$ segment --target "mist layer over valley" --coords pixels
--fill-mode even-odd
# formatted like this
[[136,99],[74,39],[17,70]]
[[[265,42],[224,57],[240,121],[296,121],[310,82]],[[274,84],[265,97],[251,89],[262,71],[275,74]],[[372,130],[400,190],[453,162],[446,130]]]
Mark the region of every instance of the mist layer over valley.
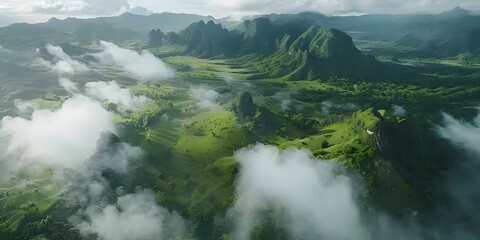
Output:
[[[55,19],[39,24],[15,24],[0,29],[0,140],[0,239],[100,239],[104,240],[195,239],[233,239],[417,240],[480,239],[479,179],[480,101],[480,72],[479,49],[475,42],[479,19],[476,13],[456,9],[441,14],[404,16],[374,15],[339,17],[310,13],[265,15],[239,21],[194,15],[164,13],[141,16],[127,13],[120,16],[89,19]],[[457,23],[455,34],[467,42],[448,37],[440,23]],[[416,21],[422,22],[411,31],[407,30]],[[423,31],[430,27],[436,28],[430,35]],[[401,32],[391,33],[395,26]]]

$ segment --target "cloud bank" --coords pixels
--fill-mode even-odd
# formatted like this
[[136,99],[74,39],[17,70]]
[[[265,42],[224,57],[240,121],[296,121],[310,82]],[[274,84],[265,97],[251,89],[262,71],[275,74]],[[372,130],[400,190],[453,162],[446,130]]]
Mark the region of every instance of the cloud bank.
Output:
[[281,209],[284,213],[288,230],[295,238],[308,235],[318,239],[368,239],[369,236],[360,218],[360,213],[355,201],[356,194],[352,187],[351,179],[344,175],[338,174],[340,170],[338,166],[328,161],[313,161],[311,153],[305,150],[291,149],[281,152],[277,148],[263,145],[256,146],[238,151],[235,155],[241,166],[240,176],[238,180],[237,191],[238,196],[234,208],[234,212],[238,213],[237,231],[234,235],[236,239],[248,239],[262,213],[272,209]]
[[36,0],[29,1],[21,0],[1,0],[0,5],[0,13],[9,16],[13,16],[17,19],[21,18],[30,22],[47,21],[51,16],[67,17],[78,16],[76,17],[113,15],[129,11],[143,14],[150,13],[146,8],[159,12],[178,12],[193,13],[223,17],[232,16],[239,18],[249,15],[272,13],[295,13],[309,11],[315,11],[330,15],[359,14],[363,13],[384,14],[437,13],[459,6],[466,9],[480,10],[480,3],[475,0],[460,0],[456,1],[442,0],[424,0],[420,1],[410,0],[403,1],[399,0],[300,0],[293,1],[283,0],[233,0],[229,1],[219,0],[195,0],[173,1],[135,0]]
[[234,12],[234,14],[249,14],[278,13],[295,13],[307,11],[317,11],[326,14],[334,15],[350,13],[379,13],[388,14],[423,13],[438,13],[459,6],[468,9],[480,9],[480,2],[473,0],[452,1],[444,0],[427,0],[419,1],[409,0],[405,1],[395,0],[347,0],[343,1],[321,0],[300,0],[294,1],[282,0],[278,1],[266,0],[234,0],[230,1],[214,0],[209,0],[207,5],[211,8]]
[[68,100],[57,110],[37,110],[32,113],[31,120],[19,117],[6,117],[1,120],[0,125],[0,133],[2,153],[1,158],[6,160],[1,163],[9,166],[2,168],[17,172],[27,170],[35,170],[39,167],[72,168],[76,168],[82,165],[85,160],[96,149],[96,142],[102,132],[107,131],[114,131],[114,128],[111,114],[101,107],[100,103],[81,95],[77,95]]
[[86,94],[92,97],[102,101],[107,101],[113,103],[117,105],[120,111],[138,111],[146,105],[153,102],[153,101],[148,98],[144,96],[136,96],[131,93],[130,89],[122,88],[114,81],[109,82],[90,82],[85,85],[86,90]]
[[448,139],[455,145],[460,148],[470,152],[474,154],[480,158],[480,147],[477,145],[480,141],[480,115],[475,118],[472,123],[463,122],[458,120],[447,114],[443,114],[444,121],[444,125],[438,129],[440,135],[444,138]]
[[353,178],[345,174],[342,167],[330,161],[323,161],[315,160],[311,152],[307,150],[295,149],[279,150],[275,147],[259,144],[237,151],[235,156],[240,165],[240,172],[237,181],[237,200],[230,213],[235,220],[235,230],[232,235],[234,239],[250,239],[250,235],[261,220],[273,212],[276,224],[285,229],[290,239],[368,240],[377,239],[391,239],[406,240],[421,239],[418,230],[413,226],[406,226],[395,221],[386,215],[363,206],[358,200],[363,188],[354,184]]
[[439,220],[445,227],[437,230],[438,234],[447,238],[454,239],[477,239],[480,234],[480,216],[476,213],[480,211],[478,204],[480,200],[480,190],[478,187],[480,183],[480,176],[478,173],[480,170],[480,149],[478,144],[480,141],[480,113],[471,123],[456,119],[447,114],[443,114],[444,121],[442,126],[438,127],[437,130],[440,136],[448,140],[461,151],[448,175],[447,192],[450,202],[446,204],[446,208],[440,213],[447,217]]
[[100,62],[106,65],[118,67],[124,71],[130,73],[131,75],[139,80],[145,81],[150,80],[163,80],[174,76],[174,71],[161,60],[156,57],[151,53],[147,51],[144,51],[140,53],[129,49],[122,48],[110,42],[101,41],[100,43],[103,51],[94,55]]

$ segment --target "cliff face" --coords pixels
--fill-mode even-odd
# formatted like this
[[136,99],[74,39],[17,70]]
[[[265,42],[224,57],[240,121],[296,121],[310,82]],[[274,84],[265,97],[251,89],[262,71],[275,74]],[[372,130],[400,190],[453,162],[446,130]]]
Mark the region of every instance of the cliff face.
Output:
[[255,114],[256,108],[255,104],[254,106],[252,95],[247,91],[241,91],[237,96],[234,103],[233,104],[233,109],[238,116],[245,119],[251,117]]
[[164,36],[163,32],[159,29],[157,29],[149,32],[149,42],[148,42],[150,46],[157,47],[161,46],[163,43]]
[[210,57],[222,55],[231,55],[235,48],[235,40],[227,29],[223,28],[221,24],[215,24],[212,20],[207,23],[201,21],[197,23],[194,23],[184,30],[179,33],[179,37],[186,43],[187,47],[187,51],[198,57]]
[[204,58],[217,57],[228,57],[243,56],[251,54],[258,56],[261,61],[256,70],[260,73],[257,77],[283,78],[294,80],[322,80],[334,77],[361,80],[369,80],[377,75],[379,69],[383,69],[383,65],[372,56],[365,55],[355,47],[352,38],[340,30],[323,28],[316,26],[307,27],[307,24],[294,22],[282,24],[273,24],[268,18],[261,18],[245,21],[238,29],[230,31],[211,21],[207,23],[202,21],[192,24],[184,30],[177,34],[163,34],[159,30],[155,30],[150,33],[150,45],[159,45],[163,43],[180,45],[184,45],[185,53]]
[[292,80],[309,79],[327,79],[331,77],[364,78],[372,72],[372,68],[379,64],[373,57],[364,55],[354,46],[352,38],[345,33],[335,29],[326,29],[316,26],[312,26],[297,38],[292,41],[292,37],[287,35],[283,39],[277,52],[270,57],[267,57],[264,62],[273,73],[270,77],[285,77]]

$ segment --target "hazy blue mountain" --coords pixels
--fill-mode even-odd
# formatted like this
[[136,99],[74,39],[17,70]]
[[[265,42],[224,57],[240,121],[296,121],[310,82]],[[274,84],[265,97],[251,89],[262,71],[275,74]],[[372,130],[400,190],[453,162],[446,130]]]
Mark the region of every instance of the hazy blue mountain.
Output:
[[302,21],[308,24],[313,24],[328,28],[334,28],[351,33],[354,38],[358,40],[370,40],[392,42],[398,45],[408,47],[415,51],[428,55],[455,55],[469,51],[478,51],[477,45],[473,43],[475,40],[475,32],[480,29],[480,15],[461,8],[457,8],[435,15],[370,15],[341,17],[339,16],[327,16],[317,13],[308,12],[297,14],[273,14],[265,16],[272,20],[272,22],[279,24]]
[[103,40],[115,42],[121,42],[135,40],[147,40],[149,32],[153,29],[160,29],[165,32],[175,31],[179,31],[189,26],[191,23],[199,21],[217,21],[213,17],[190,14],[161,13],[148,15],[148,16],[126,13],[119,16],[88,19],[69,18],[62,20],[53,18],[44,23],[36,24],[13,24],[4,28],[0,28],[0,45],[9,48],[37,48],[43,46],[47,43],[70,42],[78,42],[88,44],[95,40]]
[[269,18],[256,18],[258,19],[248,20],[238,27],[236,31],[240,31],[243,36],[244,44],[242,50],[246,52],[250,52],[271,53],[277,50],[281,40],[286,34],[295,38],[299,36],[308,28],[308,24],[302,24],[295,22],[289,22],[278,24],[274,24]]

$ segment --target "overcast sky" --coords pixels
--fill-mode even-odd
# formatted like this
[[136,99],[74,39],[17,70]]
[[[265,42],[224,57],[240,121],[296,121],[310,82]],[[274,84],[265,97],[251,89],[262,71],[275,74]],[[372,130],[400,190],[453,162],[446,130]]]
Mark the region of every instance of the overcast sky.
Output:
[[174,12],[195,13],[220,17],[233,16],[235,17],[266,13],[295,13],[305,11],[315,11],[330,15],[338,15],[354,13],[379,13],[396,14],[419,13],[436,13],[451,9],[457,6],[470,10],[480,10],[480,0],[0,0],[0,25],[18,21],[37,22],[46,20],[52,17],[64,18],[69,16],[74,17],[86,17],[114,15],[129,11],[139,14],[146,14],[154,12]]

